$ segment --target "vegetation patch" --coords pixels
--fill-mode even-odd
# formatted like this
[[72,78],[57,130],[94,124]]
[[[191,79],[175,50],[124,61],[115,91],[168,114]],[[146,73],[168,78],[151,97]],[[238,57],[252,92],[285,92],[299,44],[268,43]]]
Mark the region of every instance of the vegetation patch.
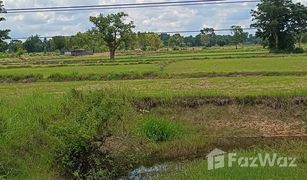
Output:
[[146,138],[154,142],[160,142],[169,141],[179,137],[183,135],[184,130],[183,125],[179,124],[179,123],[162,117],[156,116],[148,116],[143,118],[139,125],[138,129],[139,133],[140,134]]
[[159,74],[155,72],[143,72],[145,73],[137,72],[124,72],[123,73],[119,73],[99,74],[81,74],[77,73],[65,74],[55,73],[57,74],[52,74],[48,77],[46,78],[50,81],[58,82],[71,81],[99,81],[118,80],[127,80],[152,78],[156,78],[159,77]]
[[[120,95],[111,93],[106,93],[106,91],[93,92],[85,94],[76,91],[72,91],[71,93],[61,98],[52,98],[45,96],[35,95],[19,100],[12,104],[8,102],[1,103],[1,131],[0,150],[1,154],[0,163],[0,177],[23,179],[23,178],[32,179],[36,177],[41,177],[50,178],[58,175],[69,178],[84,179],[103,179],[115,177],[117,173],[108,151],[101,151],[100,146],[104,143],[106,138],[112,134],[109,122],[120,122],[129,110],[129,102]],[[57,173],[52,175],[55,166]],[[125,111],[120,110],[125,109]]]
[[39,74],[30,74],[28,75],[0,75],[0,83],[8,83],[19,82],[26,83],[35,82],[39,81],[43,79],[43,75]]

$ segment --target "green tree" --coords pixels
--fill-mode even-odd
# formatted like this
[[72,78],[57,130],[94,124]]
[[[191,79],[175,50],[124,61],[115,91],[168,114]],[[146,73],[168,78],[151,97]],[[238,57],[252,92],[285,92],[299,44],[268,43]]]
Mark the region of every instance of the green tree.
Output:
[[48,40],[46,39],[48,38],[44,38],[43,43],[43,50],[45,54],[47,52],[50,51],[50,44]]
[[192,47],[196,46],[196,41],[195,37],[194,37],[191,35],[187,37],[184,37],[184,41],[187,46]]
[[110,54],[110,58],[111,60],[115,60],[115,53],[117,49],[121,44],[122,43],[124,43],[129,40],[133,28],[135,28],[135,27],[132,21],[128,23],[125,23],[125,19],[124,18],[128,16],[128,15],[122,12],[116,14],[112,14],[105,16],[101,14],[97,17],[90,17],[90,21],[96,26],[93,28],[93,32],[98,36],[96,37],[101,37],[106,43],[109,49]]
[[33,52],[43,52],[44,48],[44,45],[42,41],[38,35],[37,35],[29,37],[26,41],[25,41],[23,45],[25,50],[30,53]]
[[62,50],[67,49],[66,37],[62,36],[54,36],[56,37],[52,37],[52,39],[50,41],[50,45],[53,51],[57,50],[64,51]]
[[127,50],[131,49],[129,50],[134,50],[139,48],[138,33],[133,33],[135,32],[131,33],[129,38],[130,40],[123,43],[121,50],[122,49]]
[[303,36],[307,31],[307,7],[299,3],[295,3],[297,4],[291,4],[291,19],[292,27],[296,35],[297,42],[299,43],[299,47],[301,48],[301,45],[303,40]]
[[12,40],[8,45],[8,51],[11,53],[16,52],[21,49],[23,49],[23,45],[22,41],[18,40]]
[[205,29],[201,30],[201,35],[202,33],[201,40],[202,45],[206,46],[210,46],[214,43],[210,43],[210,41],[212,41],[214,39],[215,35],[214,29],[212,28],[203,28]]
[[174,34],[174,35],[170,37],[169,42],[169,47],[175,48],[176,47],[182,47],[186,46],[185,41],[184,43],[184,38],[179,34]]
[[155,51],[162,47],[163,47],[163,42],[160,38],[158,34],[150,32],[146,33],[140,33],[139,31],[138,36],[138,43],[140,48],[145,51],[147,50],[151,50]]
[[241,43],[244,43],[248,37],[248,33],[244,32],[243,28],[241,26],[237,26],[233,25],[235,26],[231,26],[231,31],[233,35],[232,39],[234,44],[236,45],[236,49],[238,49],[238,45]]
[[163,41],[164,47],[167,47],[169,43],[170,35],[166,33],[161,33],[160,35],[160,39]]
[[283,50],[290,51],[294,49],[295,42],[293,30],[292,32],[291,27],[291,5],[293,4],[291,0],[261,0],[259,4],[257,5],[257,9],[251,11],[254,23],[250,26],[258,29],[256,33],[257,37],[260,37],[265,43],[264,45],[270,47],[268,48],[274,51],[276,50],[278,51]]
[[[4,42],[6,39],[10,39],[10,37],[8,35],[10,31],[11,30],[5,29],[7,30],[0,30],[0,44],[2,44],[2,45],[6,43]],[[5,11],[5,9],[3,7],[3,1],[0,1],[0,13],[4,13]],[[0,22],[3,21],[5,21],[5,18],[4,17],[0,17]]]
[[7,51],[8,47],[8,43],[4,41],[2,42],[0,42],[0,52],[4,52]]

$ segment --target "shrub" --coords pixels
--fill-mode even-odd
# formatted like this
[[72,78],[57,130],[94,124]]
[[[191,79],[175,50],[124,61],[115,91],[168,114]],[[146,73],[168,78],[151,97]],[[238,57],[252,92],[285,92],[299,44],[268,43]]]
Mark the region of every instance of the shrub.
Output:
[[182,135],[183,131],[183,126],[180,124],[176,122],[171,121],[171,120],[156,116],[148,116],[143,119],[139,125],[138,130],[140,134],[151,140],[155,142],[160,142],[172,140]]
[[298,47],[294,49],[293,52],[294,53],[298,53],[296,54],[303,53],[304,53],[304,49],[302,48],[298,48]]
[[101,74],[81,74],[75,73],[67,74],[55,73],[57,74],[52,74],[46,78],[50,81],[60,82],[67,81],[91,81],[110,80],[121,80],[134,79],[138,79],[151,78],[158,77],[159,74],[155,72],[146,72],[142,73],[136,72],[125,72],[121,73],[117,73]]
[[179,51],[180,49],[180,47],[176,46],[174,48],[173,46],[173,51]]
[[52,173],[56,170],[69,179],[103,179],[114,178],[117,172],[117,170],[108,152],[102,151],[99,149],[106,139],[112,132],[109,124],[118,122],[125,118],[126,113],[130,110],[129,102],[122,93],[103,90],[95,92],[82,93],[74,90],[69,94],[60,98],[55,98],[51,96],[35,94],[29,97],[23,97],[12,102],[0,101],[0,178],[17,179],[32,179],[36,177],[40,177],[40,179],[51,179]]
[[29,75],[0,75],[0,82],[35,82],[43,79],[43,75],[39,74],[31,74]]
[[97,179],[102,179],[101,175],[106,175],[111,176],[111,172],[113,168],[112,159],[108,157],[108,152],[103,152],[99,150],[100,146],[97,144],[103,144],[106,138],[111,134],[110,127],[108,126],[109,122],[113,122],[120,121],[130,107],[127,101],[120,94],[116,93],[101,91],[87,93],[87,94],[76,91],[72,91],[71,95],[67,98],[62,106],[62,110],[61,114],[65,115],[63,120],[59,121],[55,125],[51,127],[51,132],[61,143],[56,150],[55,157],[56,163],[63,173],[69,176],[73,176],[76,178],[86,179],[90,178]]

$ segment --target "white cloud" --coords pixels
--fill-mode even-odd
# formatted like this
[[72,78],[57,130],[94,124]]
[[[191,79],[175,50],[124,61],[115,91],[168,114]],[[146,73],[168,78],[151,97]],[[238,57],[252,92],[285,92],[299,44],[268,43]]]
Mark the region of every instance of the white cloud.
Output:
[[[155,8],[119,10],[84,11],[66,12],[33,13],[25,14],[6,14],[6,22],[1,23],[1,28],[7,28],[12,30],[11,35],[12,37],[23,36],[21,37],[37,34],[44,36],[55,35],[69,35],[81,31],[85,31],[93,26],[89,21],[89,16],[97,15],[100,13],[108,13],[122,11],[128,13],[131,19],[135,22],[136,30],[145,31],[163,31],[186,30],[195,30],[200,29],[205,26],[216,28],[227,28],[234,24],[248,27],[250,23],[250,10],[256,7],[256,3],[243,3],[241,4],[212,5],[200,6],[171,7]],[[165,0],[90,0],[86,1],[82,0],[48,0],[6,0],[4,3],[6,8],[44,7],[49,6],[60,6],[83,5],[109,4],[122,3],[133,3],[167,1]],[[300,2],[307,4],[307,0],[301,0]]]

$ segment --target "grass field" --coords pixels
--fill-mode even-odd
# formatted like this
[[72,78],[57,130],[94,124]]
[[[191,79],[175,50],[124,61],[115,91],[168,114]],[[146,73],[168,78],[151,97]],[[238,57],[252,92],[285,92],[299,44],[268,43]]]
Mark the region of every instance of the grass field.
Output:
[[[115,62],[110,62],[106,56],[82,57],[71,57],[52,55],[25,55],[21,58],[5,57],[0,60],[0,179],[116,179],[120,177],[127,179],[129,172],[141,166],[153,167],[157,164],[168,164],[168,170],[156,172],[154,179],[304,179],[307,175],[306,127],[307,117],[307,54],[271,54],[259,46],[246,46],[237,50],[233,47],[225,47],[199,48],[176,51],[165,50],[157,52],[120,52]],[[236,152],[244,156],[250,156],[260,152],[278,153],[289,156],[294,156],[299,159],[297,168],[243,168],[237,167],[208,171],[206,155],[215,148],[220,148],[228,152]],[[151,178],[151,173],[141,169],[135,177]]]
[[[290,168],[270,167],[248,168],[241,168],[237,165],[231,168],[218,169],[212,171],[208,170],[208,164],[206,160],[198,160],[184,165],[182,172],[178,173],[172,173],[158,177],[161,179],[191,179],[195,180],[202,179],[211,179],[209,180],[218,179],[277,179],[281,179],[281,177],[286,177],[290,179],[301,179],[306,173],[307,168],[305,163],[298,164],[299,168]],[[258,153],[270,153],[270,151],[262,150],[257,152],[251,151],[246,151],[244,152],[240,151],[236,152],[238,156],[249,157],[254,158],[252,157],[257,157]],[[306,155],[305,157],[301,155],[295,155],[300,159],[306,159]],[[300,151],[298,150],[303,146],[296,146],[296,151]],[[293,151],[289,156],[290,157],[294,155]],[[287,152],[283,151],[283,155],[285,156]]]
[[45,76],[46,77],[52,75],[50,74],[55,74],[59,73],[65,75],[74,73],[83,74],[93,74],[91,73],[100,74],[116,73],[135,72],[140,73],[145,72],[158,71],[160,67],[153,65],[142,64],[140,65],[131,65],[99,66],[79,66],[59,67],[55,67],[49,68],[51,67],[39,68],[28,68],[6,69],[2,69],[0,75],[18,75],[37,74],[41,74]]
[[30,95],[32,92],[36,92],[48,94],[64,94],[73,88],[83,90],[88,90],[110,89],[115,91],[120,90],[125,90],[129,92],[134,93],[138,96],[143,97],[149,96],[150,97],[155,97],[198,96],[234,96],[232,97],[241,96],[307,96],[307,76],[271,76],[269,77],[227,77],[205,78],[169,79],[145,80],[129,80],[107,81],[90,81],[82,82],[84,81],[72,82],[58,82],[22,83],[2,84],[0,88],[0,96],[4,97],[11,96]]
[[26,81],[31,76],[40,76],[39,81],[65,81],[88,80],[108,80],[131,79],[139,79],[158,78],[162,79],[169,78],[180,78],[214,76],[262,76],[303,75],[307,75],[307,54],[301,54],[292,55],[282,54],[270,54],[258,47],[256,51],[220,52],[207,52],[207,50],[187,51],[178,53],[170,52],[168,54],[164,52],[159,55],[155,53],[151,53],[139,55],[126,55],[118,56],[118,60],[114,62],[105,61],[107,57],[94,57],[54,59],[48,60],[33,60],[21,62],[17,61],[12,63],[7,62],[0,64],[0,79],[4,82],[8,82],[25,79]]
[[217,73],[245,72],[282,72],[286,71],[290,72],[297,71],[306,71],[307,60],[307,56],[299,56],[297,57],[293,57],[271,58],[255,58],[243,59],[226,59],[206,60],[184,61],[173,63],[166,67],[165,70],[168,73]]

